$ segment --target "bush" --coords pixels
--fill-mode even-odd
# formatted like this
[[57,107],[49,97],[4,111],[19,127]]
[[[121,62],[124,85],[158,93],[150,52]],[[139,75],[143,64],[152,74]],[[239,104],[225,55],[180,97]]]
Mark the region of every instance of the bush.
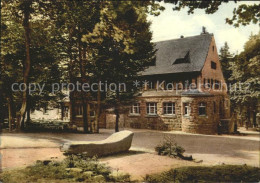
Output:
[[220,166],[207,167],[203,166],[193,167],[183,167],[164,172],[160,174],[148,175],[145,177],[145,181],[148,182],[204,182],[259,182],[260,180],[260,168],[247,166],[245,165],[218,165]]
[[155,150],[158,154],[159,155],[167,156],[176,158],[177,157],[188,160],[192,160],[192,157],[187,157],[183,156],[183,154],[185,151],[185,149],[177,144],[174,137],[166,136],[165,136],[162,144],[156,146],[155,149]]

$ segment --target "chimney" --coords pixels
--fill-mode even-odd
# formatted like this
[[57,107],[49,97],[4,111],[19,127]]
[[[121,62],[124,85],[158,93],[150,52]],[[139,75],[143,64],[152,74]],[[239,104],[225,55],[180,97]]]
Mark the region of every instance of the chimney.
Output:
[[184,38],[183,34],[182,36],[181,34],[180,38]]
[[208,33],[205,26],[202,26],[202,33],[200,34],[207,34]]

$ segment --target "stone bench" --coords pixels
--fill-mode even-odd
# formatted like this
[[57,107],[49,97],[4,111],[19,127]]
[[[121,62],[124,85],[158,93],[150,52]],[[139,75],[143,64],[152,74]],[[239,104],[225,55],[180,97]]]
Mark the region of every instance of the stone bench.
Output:
[[86,153],[88,157],[92,157],[96,155],[99,157],[128,151],[130,149],[134,133],[130,131],[125,130],[125,131],[118,132],[113,134],[106,139],[105,140],[97,141],[73,141],[65,143],[60,147],[61,151],[67,154],[75,154]]

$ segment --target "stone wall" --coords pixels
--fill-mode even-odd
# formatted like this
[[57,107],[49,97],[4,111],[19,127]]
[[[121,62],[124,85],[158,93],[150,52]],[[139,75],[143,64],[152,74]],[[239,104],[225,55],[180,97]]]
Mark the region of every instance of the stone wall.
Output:
[[[180,96],[178,97],[146,97],[138,98],[138,102],[140,103],[140,114],[138,115],[133,115],[128,112],[120,115],[120,122],[119,126],[122,127],[133,128],[144,129],[165,130],[181,130],[181,98]],[[163,112],[163,103],[165,102],[175,102],[175,115],[164,115]],[[148,102],[153,102],[157,103],[157,115],[155,116],[147,115],[146,110],[146,103]],[[106,123],[107,128],[112,128],[114,127],[115,119],[115,115],[111,114],[107,114],[106,117]]]
[[[218,125],[220,120],[219,117],[219,111],[220,105],[219,107],[221,97],[215,96],[210,96],[206,97],[184,97],[182,98],[182,102],[187,102],[190,104],[191,110],[190,116],[182,116],[182,131],[191,133],[212,134],[216,134],[218,131]],[[199,112],[199,103],[203,101],[206,105],[206,115],[204,115],[200,116],[198,110]],[[214,107],[214,101],[215,103],[215,110]]]
[[[120,115],[120,120],[119,126],[121,127],[143,129],[166,130],[181,130],[185,132],[193,133],[210,134],[216,134],[218,131],[218,125],[220,121],[220,111],[223,109],[224,105],[222,102],[224,97],[221,95],[213,95],[209,96],[192,96],[186,97],[182,96],[166,97],[155,98],[151,97],[145,97],[139,98],[140,108],[140,115],[132,115],[129,113],[125,113]],[[175,102],[175,115],[167,115],[169,116],[163,114],[163,102]],[[157,116],[150,116],[146,114],[146,102],[157,102]],[[114,128],[115,122],[115,114],[106,114],[106,128]],[[200,116],[198,106],[200,102],[204,102],[206,105],[206,116]],[[191,109],[190,116],[184,116],[184,109],[183,102],[190,104]]]

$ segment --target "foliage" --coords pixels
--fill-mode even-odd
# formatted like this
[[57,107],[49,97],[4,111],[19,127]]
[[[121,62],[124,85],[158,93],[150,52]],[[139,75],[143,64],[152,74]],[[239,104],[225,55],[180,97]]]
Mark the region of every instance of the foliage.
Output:
[[234,88],[240,84],[238,83],[243,83],[242,90],[232,90],[231,94],[232,98],[235,102],[235,103],[242,104],[246,104],[251,103],[251,105],[253,101],[257,103],[259,102],[260,92],[260,82],[259,84],[260,78],[259,74],[260,66],[259,64],[260,60],[260,32],[256,35],[252,35],[249,40],[245,43],[244,51],[235,57],[234,60],[229,68],[233,71],[232,72],[230,79],[232,83],[233,88]]
[[[61,1],[15,0],[11,2],[7,0],[2,0],[1,5],[1,50],[0,73],[0,114],[0,123],[10,114],[14,120],[19,110],[22,115],[26,107],[27,115],[32,110],[51,105],[58,105],[56,101],[63,99],[61,91],[55,94],[51,93],[51,83],[74,82],[80,78],[85,81],[126,83],[128,92],[111,92],[102,94],[102,108],[113,107],[118,115],[119,106],[131,103],[138,92],[137,88],[133,86],[133,82],[145,68],[154,62],[154,45],[151,41],[152,35],[150,28],[150,23],[147,19],[147,13],[157,16],[165,9],[159,4],[161,0],[153,1]],[[251,41],[244,53],[237,57],[233,66],[232,83],[239,81],[241,76],[251,83],[252,92],[248,94],[237,92],[234,100],[250,101],[258,97],[257,71],[259,58],[254,51],[258,43]],[[242,4],[233,12],[235,16],[225,21],[236,26],[259,22],[259,4],[249,5]],[[193,13],[195,9],[204,9],[207,14],[215,13],[225,1],[203,1],[197,2],[193,1],[163,0],[166,2],[175,4],[174,10],[180,10],[188,6],[188,13]],[[43,93],[36,92],[29,96],[26,92],[12,92],[10,88],[12,83],[24,81],[41,85],[45,84]],[[84,103],[88,100],[94,100],[98,98],[96,93],[88,93],[88,97],[79,99]],[[84,108],[83,115],[85,130],[86,112]],[[230,71],[224,75],[229,78]],[[223,61],[223,67],[227,67]],[[223,56],[223,60],[228,57]]]
[[147,182],[213,182],[259,182],[260,180],[260,168],[248,166],[246,165],[218,165],[220,166],[205,167],[207,166],[187,167],[183,167],[170,170],[171,171],[164,172],[160,174],[148,175],[146,176],[144,181]]
[[232,61],[233,61],[233,55],[230,53],[228,44],[229,43],[225,42],[224,46],[220,48],[220,53],[219,57],[220,61],[223,74],[226,82],[228,82],[228,81],[231,76],[231,70],[230,66]]
[[159,145],[158,144],[155,148],[155,150],[158,154],[159,155],[167,156],[176,158],[177,157],[183,157],[183,153],[185,152],[184,148],[180,146],[176,143],[174,138],[170,136],[165,136],[164,139],[163,143]]
[[[117,1],[119,2],[112,1],[102,2],[102,7],[100,11],[100,22],[96,24],[92,32],[83,36],[83,41],[92,46],[94,53],[92,54],[93,58],[89,64],[89,73],[92,73],[92,80],[118,84],[123,83],[125,88],[121,88],[117,87],[115,91],[108,91],[103,99],[103,103],[108,107],[112,107],[115,109],[115,113],[117,117],[116,124],[118,124],[120,106],[131,103],[137,91],[136,87],[133,86],[133,81],[137,79],[139,72],[144,70],[154,59],[155,52],[153,43],[151,43],[152,35],[149,29],[150,24],[147,20],[146,12],[154,12],[161,8],[158,6],[153,6],[154,10],[149,10],[147,2]],[[118,131],[117,126],[115,131]],[[149,4],[155,4],[149,2]]]
[[[227,23],[234,26],[234,27],[238,27],[241,25],[245,26],[251,24],[249,23],[259,24],[260,17],[260,13],[259,8],[260,10],[260,4],[255,3],[255,4],[250,5],[244,4],[239,5],[238,8],[233,9],[233,17],[231,18],[226,18],[226,23]],[[218,11],[219,7],[224,3],[228,3],[230,1],[226,0],[212,1],[205,0],[199,1],[195,1],[175,0],[165,0],[165,2],[170,2],[175,4],[176,6],[172,9],[175,10],[180,11],[181,9],[188,8],[188,14],[193,14],[195,9],[204,9],[206,14],[212,14]]]
[[[43,85],[44,83],[44,91],[41,93],[37,90],[29,96],[26,94],[26,100],[27,111],[47,105],[54,101],[58,100],[61,96],[61,92],[56,95],[51,95],[51,84],[60,81],[60,69],[58,65],[59,60],[58,55],[58,47],[55,43],[54,28],[49,16],[45,15],[44,17],[39,18],[41,13],[41,8],[47,8],[48,2],[41,3],[31,0],[33,1],[14,1],[11,3],[4,0],[2,5],[1,24],[1,68],[0,66],[1,77],[0,88],[3,88],[2,94],[8,99],[5,103],[11,104],[13,118],[15,118],[16,114],[24,103],[23,103],[21,99],[24,94],[22,91],[16,92],[11,91],[11,85],[14,83],[20,83],[25,81],[24,70],[28,67],[30,71],[28,71],[28,76],[26,76],[26,83],[33,83]],[[24,45],[26,41],[24,37],[25,31],[23,27],[24,23],[24,14],[25,10],[31,12],[27,21],[30,21],[29,26],[29,42],[29,51],[30,61],[27,60],[28,55],[27,50]],[[30,3],[28,10],[26,3]],[[6,111],[1,111],[4,115]]]
[[112,182],[117,181],[122,182],[126,182],[130,181],[130,176],[127,174],[121,175],[117,177],[116,175],[111,172],[110,168],[99,162],[96,157],[88,158],[83,154],[79,155],[73,155],[69,156],[61,162],[48,160],[42,161],[37,161],[35,165],[24,168],[26,169],[17,170],[13,170],[2,172],[0,180],[6,183],[40,182],[63,182],[61,183],[70,182],[105,182],[107,181]]

